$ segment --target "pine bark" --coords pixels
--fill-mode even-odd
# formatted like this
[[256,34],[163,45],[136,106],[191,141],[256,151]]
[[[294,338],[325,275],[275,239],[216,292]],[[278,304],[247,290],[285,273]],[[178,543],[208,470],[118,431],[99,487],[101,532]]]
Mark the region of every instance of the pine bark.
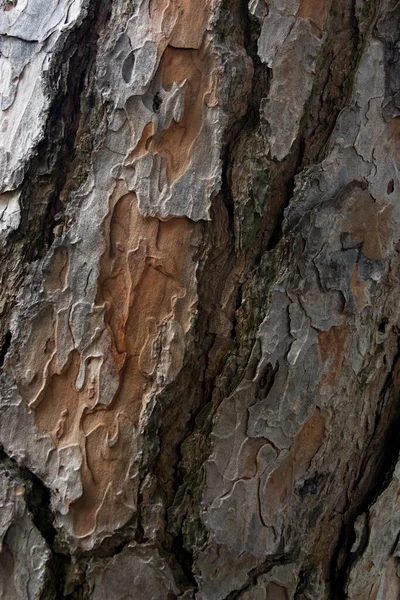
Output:
[[397,600],[400,596],[399,330],[400,9],[398,0],[0,0],[0,598],[10,600],[174,600]]

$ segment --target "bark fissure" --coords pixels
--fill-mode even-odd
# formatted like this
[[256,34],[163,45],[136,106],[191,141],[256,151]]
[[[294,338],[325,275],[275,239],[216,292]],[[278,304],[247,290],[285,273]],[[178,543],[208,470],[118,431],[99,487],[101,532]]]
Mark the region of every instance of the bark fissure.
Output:
[[[332,560],[332,600],[344,600],[348,597],[346,587],[348,583],[347,578],[352,566],[363,553],[368,543],[368,510],[384,492],[390,483],[399,457],[400,449],[400,441],[398,433],[400,423],[399,394],[399,378],[400,350],[394,358],[380,394],[380,398],[375,415],[375,422],[360,463],[359,474],[353,485],[354,494],[357,500],[353,505],[351,501],[344,514],[341,533]],[[355,538],[355,523],[358,517],[365,513],[367,517],[367,532],[363,544],[358,547],[356,552],[351,551]]]
[[[60,197],[86,177],[89,165],[85,169],[84,162],[80,160],[78,168],[84,171],[77,178],[70,166],[76,156],[78,129],[87,118],[90,112],[90,106],[86,106],[84,97],[90,78],[89,74],[95,59],[96,45],[101,29],[107,21],[110,1],[91,0],[87,15],[80,27],[68,34],[63,52],[49,74],[49,85],[59,89],[52,100],[46,121],[44,139],[40,142],[28,168],[21,191],[21,221],[17,230],[9,232],[6,245],[1,246],[1,281],[10,283],[5,287],[0,306],[0,335],[9,321],[10,313],[15,302],[16,291],[21,283],[30,263],[42,257],[65,226],[63,216],[64,207]],[[91,145],[96,143],[93,134],[89,131],[85,134]]]
[[7,331],[5,335],[4,341],[1,348],[0,355],[0,368],[3,367],[4,361],[5,359],[11,343],[12,336],[10,331]]
[[54,514],[52,513],[50,501],[50,491],[36,475],[25,467],[20,466],[14,459],[7,455],[3,448],[0,445],[0,461],[2,470],[9,474],[18,481],[24,482],[24,495],[27,507],[32,519],[33,523],[46,542],[51,552],[51,557],[47,575],[48,579],[47,591],[43,597],[47,599],[53,597],[63,599],[66,574],[71,561],[71,556],[60,551],[56,546],[56,530],[54,526]]
[[248,579],[244,585],[239,589],[232,592],[223,600],[236,600],[241,597],[243,593],[250,589],[257,584],[257,578],[262,575],[269,573],[275,565],[282,565],[289,564],[293,559],[293,557],[280,554],[276,554],[278,555],[271,557],[267,563],[263,564],[252,570],[249,574]]

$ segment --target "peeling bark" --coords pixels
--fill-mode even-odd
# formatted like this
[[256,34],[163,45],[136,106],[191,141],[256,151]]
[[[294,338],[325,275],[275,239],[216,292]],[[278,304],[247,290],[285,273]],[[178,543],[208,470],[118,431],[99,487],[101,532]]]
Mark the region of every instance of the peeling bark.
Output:
[[0,413],[0,595],[13,600],[165,598],[208,600],[394,600],[398,598],[399,380],[399,74],[400,8],[394,0],[231,0],[53,0],[0,1]]

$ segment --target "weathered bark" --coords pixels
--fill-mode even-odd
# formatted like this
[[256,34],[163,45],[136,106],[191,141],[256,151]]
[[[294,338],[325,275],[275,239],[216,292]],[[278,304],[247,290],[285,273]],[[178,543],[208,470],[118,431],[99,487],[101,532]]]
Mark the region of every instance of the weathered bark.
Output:
[[0,475],[0,597],[10,599],[145,600],[149,599],[246,600],[396,600],[400,595],[399,562],[399,334],[400,2],[387,0],[2,0],[0,7],[0,310],[1,364]]

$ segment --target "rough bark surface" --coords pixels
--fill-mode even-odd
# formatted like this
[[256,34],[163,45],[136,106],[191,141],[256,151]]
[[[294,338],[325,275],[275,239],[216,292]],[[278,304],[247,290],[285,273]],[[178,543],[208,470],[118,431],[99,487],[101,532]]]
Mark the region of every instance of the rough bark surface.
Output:
[[9,600],[140,600],[177,598],[203,600],[397,600],[400,596],[399,503],[400,261],[400,2],[387,0],[0,0],[0,597]]

